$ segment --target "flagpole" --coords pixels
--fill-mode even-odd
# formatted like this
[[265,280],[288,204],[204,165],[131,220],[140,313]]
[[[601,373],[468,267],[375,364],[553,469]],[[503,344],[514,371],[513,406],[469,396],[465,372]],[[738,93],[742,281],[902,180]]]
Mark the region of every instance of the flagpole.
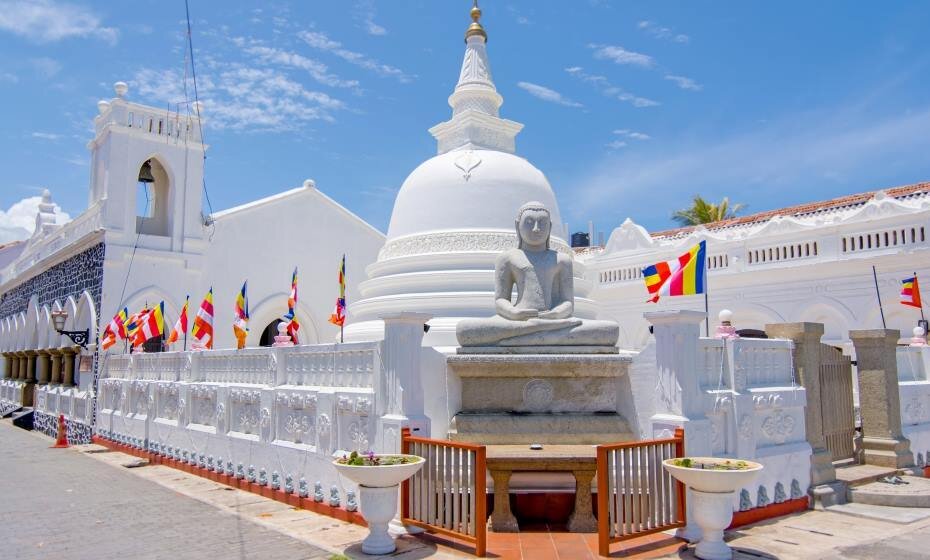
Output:
[[709,329],[709,305],[708,296],[709,286],[707,282],[707,268],[705,262],[704,271],[703,275],[705,303],[705,329],[706,337],[710,338]]
[[[341,325],[340,326],[340,343],[344,343],[344,327],[345,319],[347,316],[347,299],[344,295],[343,299],[344,301],[344,317]],[[346,273],[345,268],[346,255],[344,253],[343,258],[343,284],[345,284]]]
[[[922,303],[922,300],[921,302],[920,310],[921,314],[921,320],[925,322],[926,320]],[[919,284],[917,281],[917,275],[916,270],[914,273],[915,283],[918,287],[918,291],[919,289]]]
[[887,329],[885,318],[883,311],[881,299],[877,279],[877,275],[876,268],[873,264],[872,268],[873,270],[873,278],[878,302],[882,321],[883,329]]

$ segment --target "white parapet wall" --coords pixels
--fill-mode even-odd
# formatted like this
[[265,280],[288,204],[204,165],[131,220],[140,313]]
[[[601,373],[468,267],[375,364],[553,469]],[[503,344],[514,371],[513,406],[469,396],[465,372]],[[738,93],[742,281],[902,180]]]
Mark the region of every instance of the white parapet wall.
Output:
[[[693,312],[658,312],[646,316],[655,326],[655,346],[647,345],[649,352],[635,357],[632,369],[636,378],[632,385],[640,419],[648,414],[641,406],[652,403],[650,438],[668,436],[673,425],[683,425],[685,430],[687,456],[709,456],[757,461],[765,465],[764,471],[751,488],[742,488],[734,498],[734,509],[746,510],[807,496],[811,480],[811,448],[806,439],[805,428],[806,391],[796,379],[792,355],[793,342],[789,340],[740,338],[727,340],[698,337],[697,323],[704,315]],[[654,374],[649,371],[649,361],[654,363]]]
[[384,342],[371,342],[288,347],[108,356],[101,370],[95,433],[108,438],[165,453],[181,459],[195,455],[198,464],[244,475],[271,481],[276,472],[282,488],[288,476],[296,488],[302,478],[311,486],[319,480],[327,496],[336,485],[341,495],[354,484],[339,477],[331,464],[334,455],[347,451],[399,452],[399,426],[404,419],[398,408],[396,377],[383,365]]
[[903,435],[910,441],[910,448],[914,456],[914,464],[919,467],[926,466],[930,460],[930,347],[926,346],[897,347],[897,360],[902,430]]

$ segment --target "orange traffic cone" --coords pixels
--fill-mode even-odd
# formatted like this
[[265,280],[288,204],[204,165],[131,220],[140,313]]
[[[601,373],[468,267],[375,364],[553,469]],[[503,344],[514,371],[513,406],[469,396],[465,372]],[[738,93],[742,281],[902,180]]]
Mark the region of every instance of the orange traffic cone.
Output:
[[64,415],[60,414],[58,422],[58,427],[56,443],[51,448],[68,448],[69,446],[67,435],[67,431],[65,423]]

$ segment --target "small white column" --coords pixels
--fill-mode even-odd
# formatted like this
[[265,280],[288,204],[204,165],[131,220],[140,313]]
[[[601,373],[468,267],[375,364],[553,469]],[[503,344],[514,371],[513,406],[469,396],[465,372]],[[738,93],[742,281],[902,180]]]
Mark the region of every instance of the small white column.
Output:
[[[652,324],[655,343],[657,373],[656,400],[656,412],[650,420],[654,438],[671,437],[676,427],[683,427],[685,431],[685,455],[690,456],[712,456],[711,422],[705,415],[706,407],[697,372],[701,323],[707,315],[703,312],[686,310],[649,312],[643,315]],[[687,511],[688,525],[678,531],[678,536],[692,542],[699,541],[702,535],[701,530],[693,521],[691,492],[688,492]]]
[[409,427],[414,435],[428,436],[430,432],[429,420],[425,413],[421,376],[421,351],[425,324],[432,316],[424,313],[403,312],[383,316],[384,326],[383,366],[377,390],[379,424],[377,438],[379,452],[398,452],[400,448],[400,428]]

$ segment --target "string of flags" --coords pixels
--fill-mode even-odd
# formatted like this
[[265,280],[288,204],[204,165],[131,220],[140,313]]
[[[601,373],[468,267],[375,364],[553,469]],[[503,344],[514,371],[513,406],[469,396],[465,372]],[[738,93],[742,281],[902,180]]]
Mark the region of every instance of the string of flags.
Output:
[[[130,315],[126,306],[116,314],[107,325],[100,336],[101,349],[105,351],[112,347],[120,340],[125,340],[134,352],[148,341],[163,338],[166,333],[164,311],[165,305],[163,301],[150,308],[147,303],[142,310]],[[204,297],[191,324],[189,319],[190,295],[186,297],[176,322],[165,340],[170,345],[183,339],[186,351],[188,332],[193,339],[192,347],[196,349],[213,349],[215,340],[214,327],[214,294],[212,286]],[[244,348],[249,329],[248,281],[246,280],[235,298],[233,310],[233,331],[239,349]],[[295,345],[299,343],[300,323],[297,316],[298,290],[298,270],[295,266],[287,301],[287,311],[280,320],[286,324],[286,331]],[[334,312],[328,321],[340,327],[344,327],[346,315],[345,282],[345,255],[343,255],[338,273],[339,293]]]

